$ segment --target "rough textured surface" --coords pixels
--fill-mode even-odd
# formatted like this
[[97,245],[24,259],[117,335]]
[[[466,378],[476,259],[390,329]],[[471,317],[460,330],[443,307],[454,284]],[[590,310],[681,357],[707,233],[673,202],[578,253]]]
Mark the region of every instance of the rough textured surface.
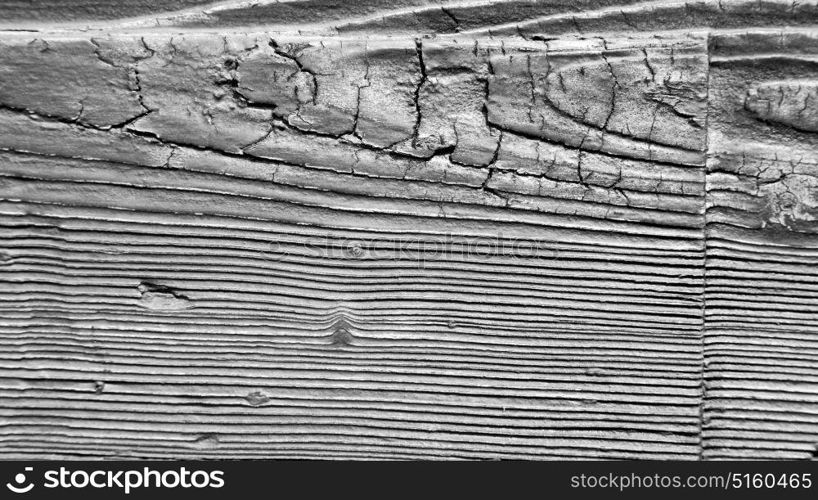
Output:
[[818,428],[818,299],[813,288],[818,254],[818,139],[815,135],[817,103],[808,97],[818,79],[818,31],[809,32],[717,35],[711,38],[711,85],[707,204],[707,269],[705,357],[707,364],[704,437],[707,444],[706,456],[717,458],[788,458],[816,456]]
[[74,0],[23,7],[20,2],[0,2],[0,348],[0,457],[215,458],[811,458],[818,442],[818,291],[811,281],[818,258],[818,39],[816,3],[705,1],[692,3],[607,1],[363,2],[134,2],[128,5]]

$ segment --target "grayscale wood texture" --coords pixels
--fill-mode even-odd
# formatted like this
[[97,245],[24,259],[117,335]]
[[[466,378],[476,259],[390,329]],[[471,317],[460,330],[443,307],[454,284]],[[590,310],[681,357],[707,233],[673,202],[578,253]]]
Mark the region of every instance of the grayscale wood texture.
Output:
[[245,2],[72,0],[0,3],[0,458],[110,458],[599,459],[815,458],[818,439],[818,20],[816,2],[742,1],[335,1]]

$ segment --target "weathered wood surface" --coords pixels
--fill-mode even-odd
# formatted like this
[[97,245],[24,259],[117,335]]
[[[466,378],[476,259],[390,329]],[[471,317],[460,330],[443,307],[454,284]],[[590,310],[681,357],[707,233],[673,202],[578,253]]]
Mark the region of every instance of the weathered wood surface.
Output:
[[818,38],[815,2],[421,2],[133,2],[73,1],[27,7],[0,1],[0,343],[0,457],[20,457],[581,458],[814,458],[818,439],[818,293],[813,281],[818,254]]
[[705,331],[706,386],[704,410],[706,454],[713,457],[772,458],[815,457],[818,451],[818,386],[818,297],[814,286],[818,259],[818,136],[818,106],[815,102],[818,78],[818,31],[807,32],[717,35],[711,38],[709,149],[707,168],[707,245]]

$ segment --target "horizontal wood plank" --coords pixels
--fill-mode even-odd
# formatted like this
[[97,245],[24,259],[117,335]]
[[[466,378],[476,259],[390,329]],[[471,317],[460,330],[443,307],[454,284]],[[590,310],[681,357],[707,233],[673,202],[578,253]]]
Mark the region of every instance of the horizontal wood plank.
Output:
[[74,0],[57,5],[0,3],[0,400],[0,455],[4,458],[98,458],[615,459],[812,458],[818,438],[816,339],[816,135],[815,3],[727,1],[447,2],[241,2],[157,1],[120,4]]

